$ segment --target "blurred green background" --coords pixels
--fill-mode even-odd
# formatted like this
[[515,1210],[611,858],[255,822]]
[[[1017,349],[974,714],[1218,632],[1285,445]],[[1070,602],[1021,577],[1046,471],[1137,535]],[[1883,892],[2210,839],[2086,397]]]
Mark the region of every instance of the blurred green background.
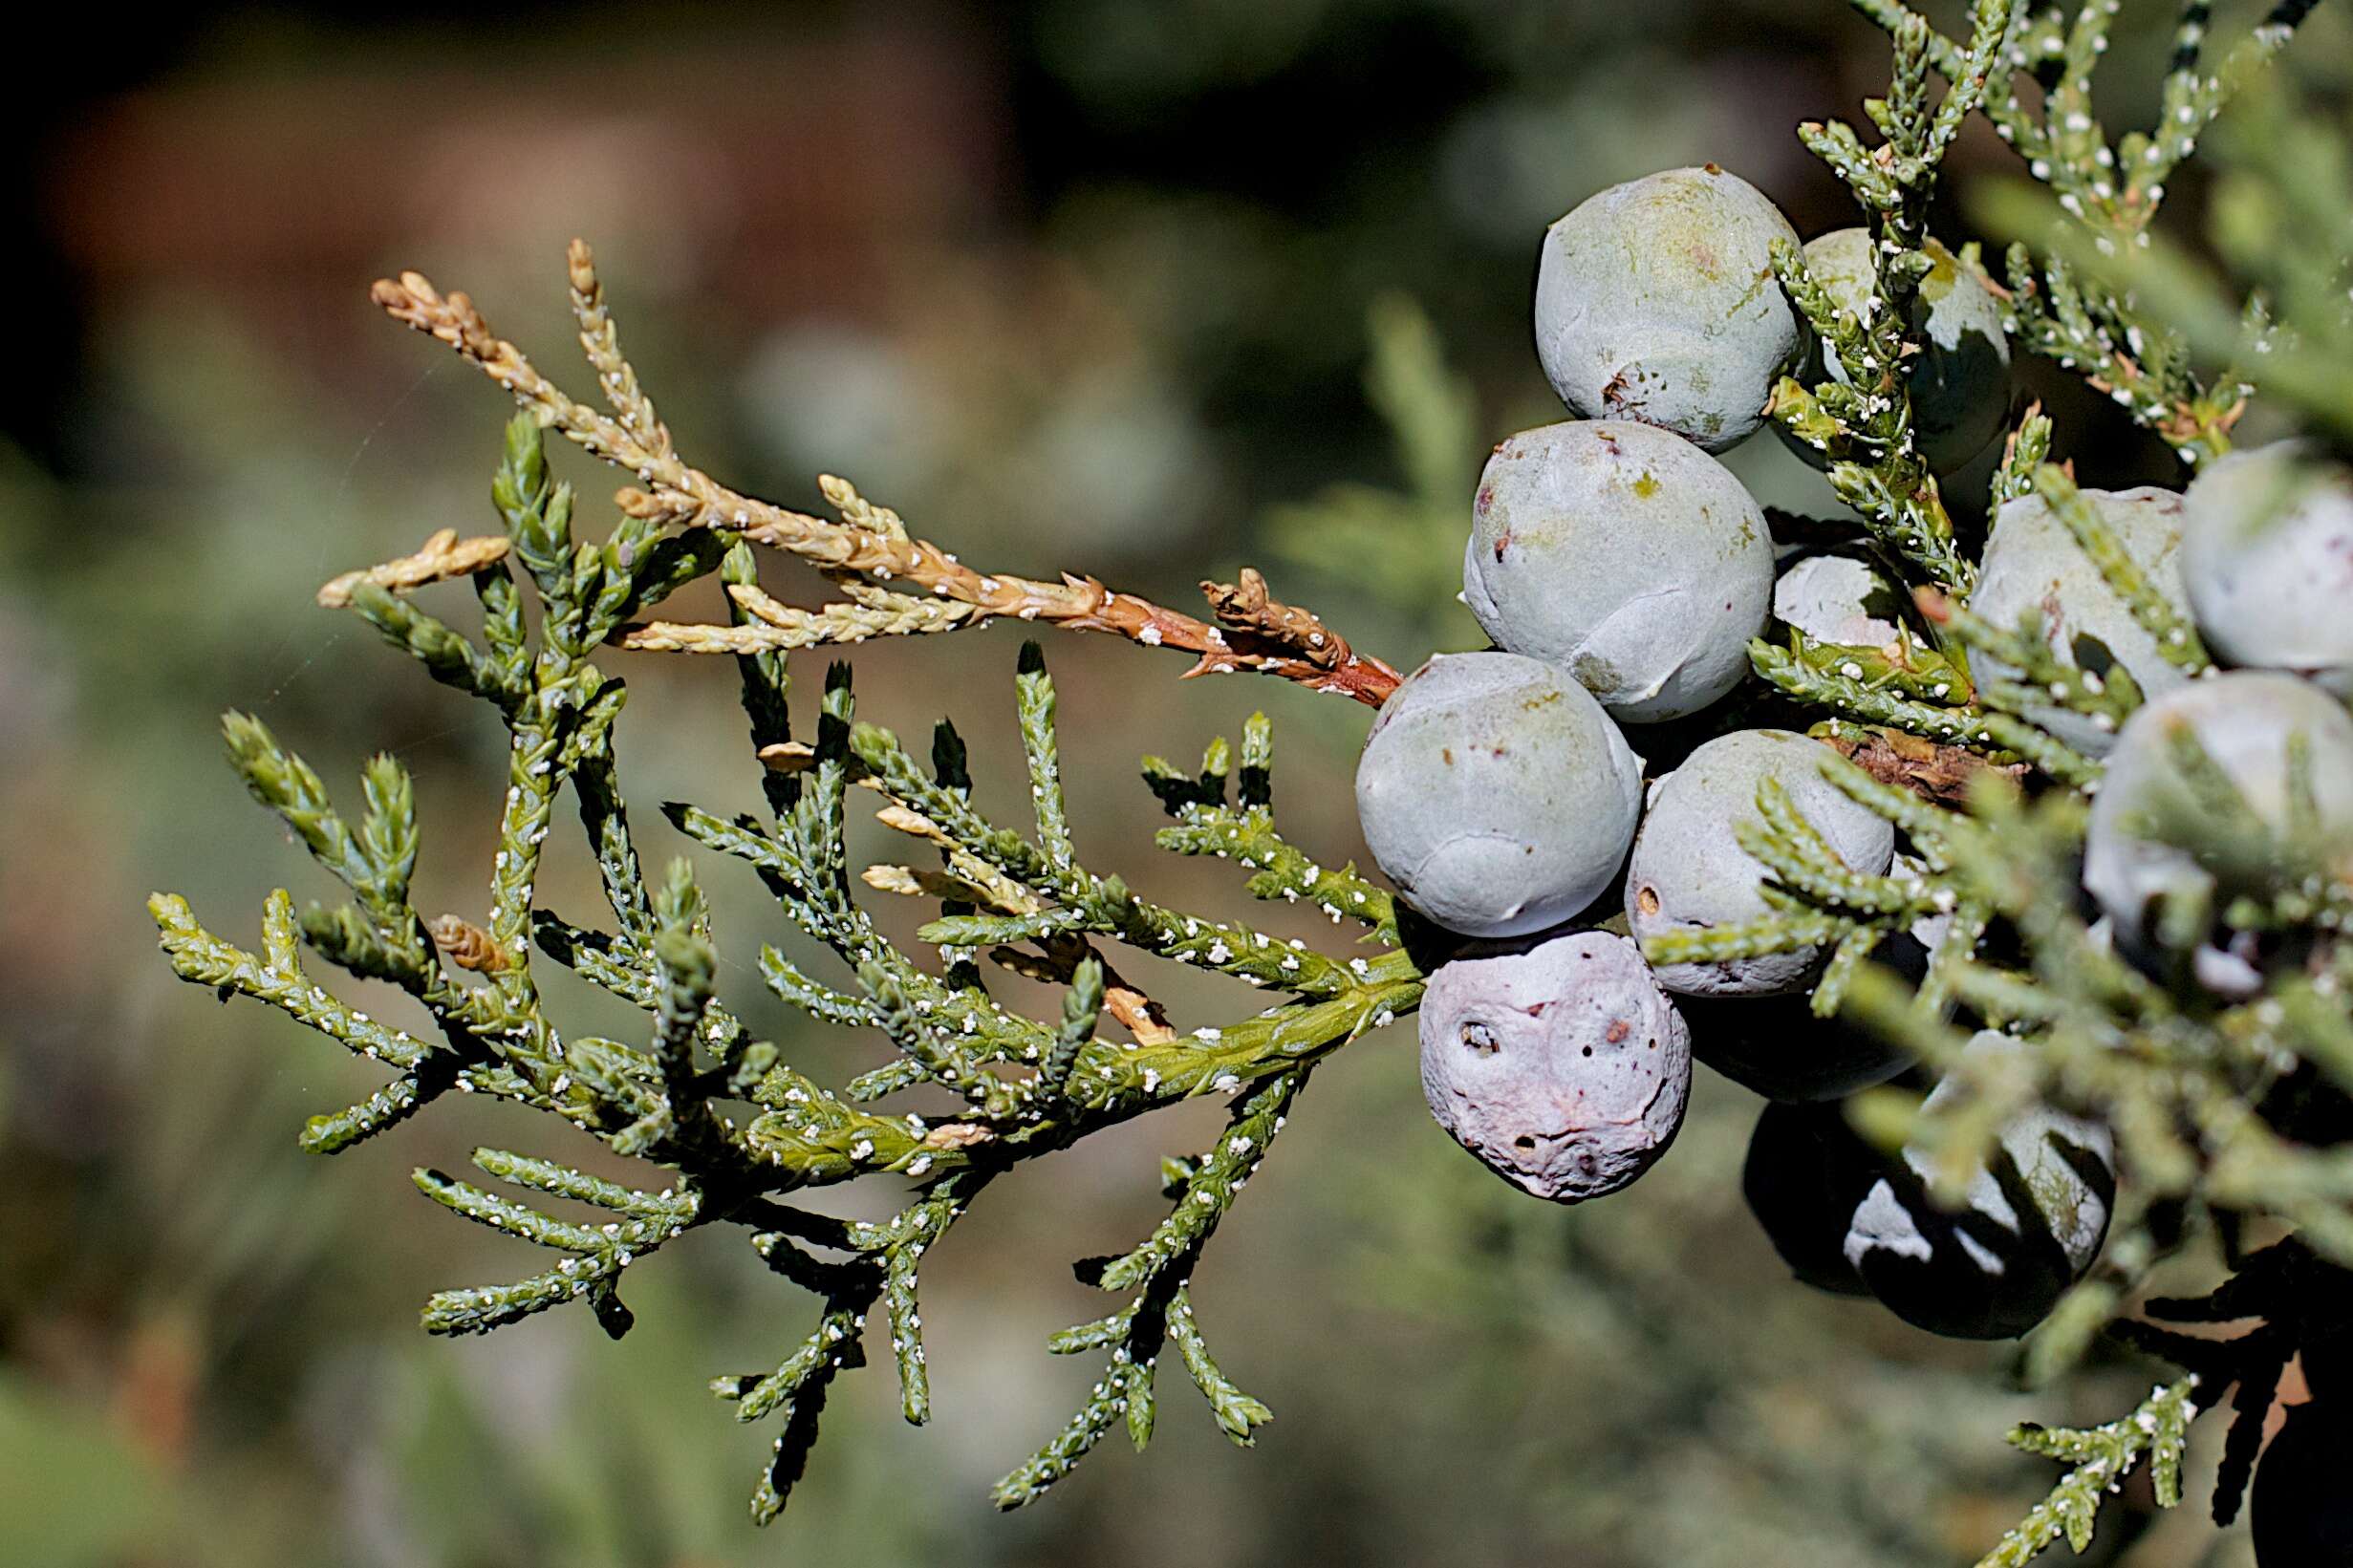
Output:
[[[1157,1215],[1155,1159],[1210,1137],[1215,1114],[1170,1113],[997,1188],[926,1278],[939,1416],[906,1429],[886,1372],[847,1382],[791,1511],[755,1535],[743,1504],[766,1445],[702,1390],[709,1374],[774,1362],[812,1313],[730,1235],[698,1234],[633,1281],[640,1327],[617,1345],[569,1312],[467,1342],[427,1341],[413,1317],[427,1290],[523,1273],[516,1249],[417,1198],[405,1173],[491,1140],[578,1159],[580,1148],[519,1111],[455,1104],[332,1163],[296,1152],[300,1118],[365,1092],[370,1078],[289,1022],[171,980],[140,901],[166,887],[242,940],[270,887],[319,892],[313,870],[218,762],[217,713],[250,708],[339,784],[377,747],[417,771],[428,839],[420,905],[477,915],[503,762],[496,725],[310,595],[332,573],[406,550],[436,526],[481,531],[504,406],[480,377],[374,314],[366,283],[405,266],[464,290],[558,377],[584,391],[562,298],[564,240],[593,239],[629,347],[689,457],[738,485],[807,506],[816,471],[840,471],[969,560],[1035,574],[1082,569],[1174,601],[1245,560],[1396,663],[1473,640],[1447,597],[1468,480],[1489,442],[1559,415],[1529,351],[1526,309],[1542,226],[1594,189],[1656,168],[1716,160],[1773,194],[1809,236],[1849,220],[1789,130],[1885,84],[1880,35],[1831,0],[1037,0],[1033,4],[187,8],[166,22],[86,16],[11,89],[10,372],[0,388],[0,1563],[675,1568],[721,1563],[1556,1563],[1601,1568],[1969,1562],[2051,1478],[1999,1443],[2012,1421],[2111,1416],[2152,1374],[2122,1365],[2032,1398],[2012,1391],[2006,1349],[1947,1344],[1789,1283],[1738,1195],[1753,1098],[1706,1074],[1675,1155],[1627,1195],[1573,1214],[1519,1197],[1458,1153],[1421,1110],[1408,1024],[1349,1051],[1318,1078],[1282,1148],[1208,1255],[1194,1294],[1228,1370],[1278,1410],[1254,1454],[1231,1450],[1179,1388],[1142,1459],[1111,1443],[1038,1508],[997,1519],[985,1486],[1058,1426],[1092,1373],[1044,1354],[1046,1333],[1099,1311],[1068,1262],[1123,1246]],[[1189,754],[1262,702],[1276,718],[1289,832],[1324,857],[1357,854],[1346,783],[1363,712],[1268,682],[1177,686],[1172,658],[1069,637],[1047,650],[1061,682],[1073,805],[1090,860],[1175,903],[1234,908],[1239,880],[1155,854],[1139,753]],[[622,757],[650,853],[679,850],[652,802],[749,806],[757,788],[724,665],[615,655],[633,688]],[[1013,632],[858,653],[864,712],[906,732],[953,713],[994,805],[1011,806]],[[871,1065],[880,1049],[765,1008],[747,959],[782,924],[745,878],[712,866],[731,998],[821,1077]],[[2162,1567],[2248,1560],[2191,1506],[2152,1525],[2130,1494],[2094,1559]],[[2039,381],[2095,483],[2166,479],[2169,459],[2064,385]],[[2152,102],[2170,7],[2136,5],[2116,49],[2117,120]],[[1768,502],[1826,510],[1821,483],[1766,439],[1736,463]],[[574,853],[542,881],[552,908],[590,911],[594,871]],[[1186,1025],[1247,1003],[1167,980]],[[573,462],[594,524],[611,482]],[[1973,127],[1963,177],[2004,157]]]

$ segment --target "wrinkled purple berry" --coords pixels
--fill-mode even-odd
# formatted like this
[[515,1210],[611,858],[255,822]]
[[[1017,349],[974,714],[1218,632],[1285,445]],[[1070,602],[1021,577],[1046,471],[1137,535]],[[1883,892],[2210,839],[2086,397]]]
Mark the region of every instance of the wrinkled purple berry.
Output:
[[1613,1192],[1634,1180],[1664,1151],[1681,1125],[1692,1071],[1688,1036],[1677,1011],[1656,985],[1632,942],[1609,934],[1590,931],[1556,937],[1525,950],[1450,960],[1432,976],[1420,1008],[1421,1075],[1427,1103],[1439,1125],[1499,1175],[1531,1193],[1564,1203]]

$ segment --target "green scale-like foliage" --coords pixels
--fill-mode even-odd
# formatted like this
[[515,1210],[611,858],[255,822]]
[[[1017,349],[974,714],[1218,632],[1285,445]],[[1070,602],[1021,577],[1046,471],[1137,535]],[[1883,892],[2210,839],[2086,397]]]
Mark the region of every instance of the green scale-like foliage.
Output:
[[[794,925],[845,960],[858,989],[831,989],[767,946],[759,969],[776,994],[824,1022],[882,1030],[901,1055],[840,1092],[817,1085],[747,1031],[718,997],[708,911],[688,863],[647,875],[615,785],[614,724],[625,693],[586,657],[625,617],[703,569],[748,581],[749,548],[695,533],[654,542],[626,522],[604,546],[572,541],[570,492],[550,481],[537,421],[513,421],[492,490],[511,548],[471,576],[486,615],[480,643],[374,584],[353,594],[353,607],[444,682],[493,703],[513,738],[486,926],[441,952],[408,895],[421,840],[408,776],[388,757],[364,770],[364,814],[347,823],[315,772],[248,715],[225,721],[231,763],[352,900],[296,914],[289,894],[270,896],[258,954],[211,934],[175,895],[152,900],[168,956],[183,977],[270,1003],[398,1075],[384,1089],[307,1128],[305,1146],[330,1153],[394,1127],[452,1088],[519,1101],[671,1173],[661,1191],[632,1191],[552,1159],[483,1149],[474,1163],[504,1191],[420,1170],[419,1190],[457,1214],[562,1256],[528,1279],[437,1293],[422,1317],[434,1333],[483,1332],[578,1298],[616,1336],[629,1327],[623,1272],[690,1228],[720,1221],[745,1227],[769,1267],[825,1300],[816,1329],[771,1371],[716,1380],[744,1420],[778,1418],[784,1428],[753,1506],[764,1520],[784,1505],[832,1377],[861,1362],[869,1310],[885,1309],[908,1420],[926,1420],[930,1402],[917,1299],[918,1261],[997,1175],[1112,1124],[1202,1094],[1233,1097],[1230,1134],[1169,1183],[1172,1214],[1128,1257],[1081,1266],[1104,1289],[1132,1298],[1113,1317],[1056,1338],[1057,1353],[1108,1348],[1112,1364],[1086,1409],[999,1489],[1005,1507],[1035,1497],[1121,1415],[1139,1445],[1151,1430],[1155,1357],[1171,1343],[1222,1428],[1242,1444],[1267,1412],[1226,1379],[1206,1347],[1183,1286],[1195,1258],[1281,1128],[1284,1113],[1320,1056],[1413,1007],[1420,977],[1397,947],[1390,895],[1350,870],[1320,868],[1275,831],[1270,804],[1271,730],[1262,716],[1245,726],[1239,796],[1229,799],[1222,741],[1205,771],[1172,790],[1167,764],[1148,760],[1145,778],[1176,816],[1166,848],[1241,861],[1257,897],[1311,900],[1366,930],[1362,952],[1332,956],[1238,922],[1162,908],[1080,863],[1063,805],[1053,685],[1033,644],[1015,677],[1016,716],[1033,784],[1034,834],[996,827],[971,805],[959,740],[944,726],[930,768],[856,713],[846,665],[828,673],[808,766],[764,773],[773,815],[726,818],[678,803],[666,814],[689,838],[752,869]],[[856,787],[919,817],[945,848],[951,895],[919,935],[952,957],[938,974],[883,936],[857,899],[843,830]],[[1102,940],[1209,969],[1286,998],[1236,1024],[1147,1043],[1105,1039]],[[543,849],[567,784],[610,904],[610,930],[574,923],[533,900]],[[637,1043],[565,1034],[546,1014],[531,974],[538,958],[559,963],[648,1015]],[[1067,981],[1060,1016],[1034,1021],[992,998],[968,952],[992,945],[1025,948]],[[915,1179],[914,1196],[892,1221],[850,1226],[787,1206],[794,1191],[887,1173]],[[397,1030],[337,1000],[305,971],[305,947],[335,967],[402,986],[434,1020],[434,1038]],[[780,655],[740,660],[755,745],[788,742],[788,678]],[[967,1109],[949,1124],[868,1108],[868,1102],[923,1083],[955,1091]],[[601,1217],[578,1222],[536,1208],[533,1196],[587,1206]],[[535,640],[519,608],[526,582],[542,599]]]

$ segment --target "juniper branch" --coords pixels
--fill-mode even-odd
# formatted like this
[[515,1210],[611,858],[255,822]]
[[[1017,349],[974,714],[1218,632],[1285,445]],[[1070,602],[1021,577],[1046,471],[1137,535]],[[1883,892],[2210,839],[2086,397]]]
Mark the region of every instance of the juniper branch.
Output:
[[2010,1434],[2015,1447],[2073,1467],[2043,1500],[1979,1562],[1976,1568],[2022,1568],[2062,1536],[2077,1553],[2088,1547],[2100,1504],[2131,1470],[2147,1463],[2160,1507],[2174,1507],[2180,1500],[2179,1472],[2190,1421],[2199,1412],[2191,1397],[2197,1384],[2194,1378],[2156,1388],[2130,1415],[2093,1428],[2050,1428],[2025,1423]]

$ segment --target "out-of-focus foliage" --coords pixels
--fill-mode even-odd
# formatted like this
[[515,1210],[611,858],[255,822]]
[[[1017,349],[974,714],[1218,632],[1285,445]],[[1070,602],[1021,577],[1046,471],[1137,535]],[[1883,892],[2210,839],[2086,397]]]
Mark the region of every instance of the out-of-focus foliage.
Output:
[[1266,514],[1266,548],[1311,574],[1358,591],[1405,617],[1417,647],[1449,648],[1477,644],[1479,631],[1461,601],[1463,497],[1473,490],[1478,472],[1477,408],[1468,380],[1448,368],[1430,318],[1408,298],[1389,294],[1376,299],[1369,315],[1370,351],[1364,377],[1367,398],[1391,432],[1401,489],[1348,482],[1329,486],[1308,503],[1277,505]]

